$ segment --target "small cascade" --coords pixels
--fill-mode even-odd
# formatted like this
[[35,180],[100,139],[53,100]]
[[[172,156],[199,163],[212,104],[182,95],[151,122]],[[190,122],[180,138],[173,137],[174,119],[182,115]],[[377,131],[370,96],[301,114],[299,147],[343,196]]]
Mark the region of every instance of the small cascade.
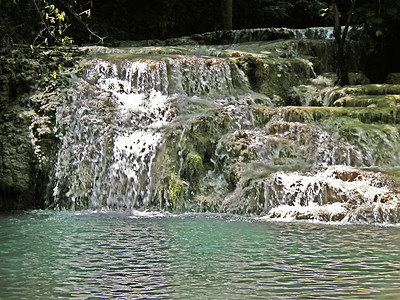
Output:
[[400,212],[399,208],[400,192],[394,189],[392,180],[383,174],[342,166],[332,166],[312,174],[287,173],[279,172],[273,175],[265,184],[265,209],[267,218],[294,219],[309,219],[321,221],[336,221],[370,223],[396,223],[400,221]]
[[134,60],[136,61],[125,60],[118,65],[107,61],[99,60],[93,61],[94,67],[88,73],[86,77],[88,82],[100,84],[104,88],[108,89],[121,94],[138,93],[145,93],[153,90],[159,92],[164,95],[173,95],[175,94],[193,96],[207,96],[230,95],[237,93],[237,90],[243,89],[247,89],[248,84],[242,71],[234,64],[226,60],[214,58],[202,58],[182,56],[175,57],[177,58],[169,57],[157,60]]
[[224,136],[219,145],[219,164],[229,166],[224,172],[228,185],[233,187],[233,191],[227,194],[222,203],[223,211],[244,214],[252,213],[264,215],[266,219],[327,221],[334,222],[395,223],[399,222],[400,196],[397,187],[399,182],[385,172],[377,172],[372,170],[389,170],[399,167],[400,138],[397,127],[387,125],[367,124],[339,115],[322,114],[316,117],[311,107],[303,107],[263,108],[255,105],[257,115],[262,112],[261,127],[237,130]]
[[[144,205],[148,203],[149,196],[147,188],[151,181],[151,171],[152,162],[156,154],[156,149],[162,142],[162,128],[171,118],[172,110],[167,101],[167,97],[157,92],[152,92],[147,95],[143,94],[126,94],[118,95],[110,91],[105,92],[98,85],[93,91],[93,86],[84,81],[76,83],[80,86],[70,96],[71,102],[66,105],[67,109],[58,111],[58,123],[65,130],[63,136],[63,143],[60,150],[56,176],[57,184],[55,191],[56,203],[61,206],[67,206],[70,202],[74,208],[91,207],[131,207],[139,203]],[[69,198],[63,200],[64,195]],[[67,110],[68,116],[64,115]]]

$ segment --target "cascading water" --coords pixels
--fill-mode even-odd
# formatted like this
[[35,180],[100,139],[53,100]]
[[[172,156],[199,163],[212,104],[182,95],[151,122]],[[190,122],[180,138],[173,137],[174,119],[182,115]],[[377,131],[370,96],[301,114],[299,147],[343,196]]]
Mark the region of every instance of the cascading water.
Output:
[[187,211],[223,211],[242,214],[257,214],[269,219],[308,219],[325,221],[398,223],[400,216],[400,201],[396,173],[399,166],[400,140],[395,107],[388,113],[348,107],[273,107],[289,102],[306,105],[342,105],[359,101],[345,102],[352,89],[335,93],[329,74],[316,74],[313,66],[318,63],[315,58],[293,51],[304,46],[302,40],[288,45],[285,41],[267,43],[245,44],[229,47],[145,47],[113,49],[103,48],[89,51],[100,57],[86,62],[86,75],[79,79],[70,90],[68,100],[57,112],[58,130],[61,142],[55,173],[54,206],[80,208],[148,208]]
[[336,165],[318,171],[314,174],[305,175],[296,173],[277,173],[272,176],[271,181],[266,184],[266,204],[270,217],[279,218],[308,219],[317,217],[323,221],[334,221],[339,220],[353,222],[353,221],[370,223],[374,222],[387,223],[399,223],[400,217],[398,193],[391,191],[392,182],[382,174],[365,171],[361,171],[351,167]]
[[[204,95],[229,95],[234,93],[236,88],[246,88],[246,79],[237,67],[222,59],[189,57],[169,57],[150,60],[124,60],[118,63],[113,63],[103,60],[88,61],[86,76],[78,80],[70,91],[69,100],[57,113],[57,121],[62,137],[62,145],[59,152],[55,175],[57,182],[54,192],[56,206],[77,208],[88,207],[95,208],[102,207],[121,208],[146,207],[150,204],[153,190],[152,179],[160,170],[153,170],[154,159],[165,142],[165,134],[175,117],[177,97],[186,97],[197,98]],[[234,82],[232,76],[238,77],[242,82]]]

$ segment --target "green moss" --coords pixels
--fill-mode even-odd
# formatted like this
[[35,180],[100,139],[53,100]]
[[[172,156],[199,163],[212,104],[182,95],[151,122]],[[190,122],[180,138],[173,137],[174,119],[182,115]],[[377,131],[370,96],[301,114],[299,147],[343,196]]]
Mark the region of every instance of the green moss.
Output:
[[168,191],[169,199],[171,202],[172,206],[174,209],[178,209],[182,207],[183,202],[184,186],[182,181],[176,174],[172,173],[171,173],[169,182],[169,186]]
[[186,172],[188,179],[192,180],[193,181],[197,181],[202,173],[204,168],[203,165],[203,161],[201,156],[197,154],[193,153],[191,153],[187,156],[186,161]]
[[400,148],[399,139],[399,125],[377,124],[368,124],[356,119],[342,117],[340,118],[331,118],[322,121],[319,126],[332,133],[338,133],[342,141],[344,141],[354,146],[353,149],[358,151],[363,155],[357,155],[352,162],[352,165],[358,165],[361,163],[365,165],[370,165],[391,166],[398,165],[397,159],[394,153],[398,153],[398,149]]
[[218,199],[220,199],[214,195],[201,195],[196,199],[199,204],[199,211],[202,212],[218,212],[219,210],[219,203]]
[[280,106],[285,104],[285,99],[291,87],[303,80],[313,77],[312,68],[308,61],[298,58],[282,58],[276,53],[274,54],[261,56],[249,55],[241,57],[237,60],[238,67],[244,71],[248,78],[252,90],[260,93],[266,95],[271,98],[275,106]]

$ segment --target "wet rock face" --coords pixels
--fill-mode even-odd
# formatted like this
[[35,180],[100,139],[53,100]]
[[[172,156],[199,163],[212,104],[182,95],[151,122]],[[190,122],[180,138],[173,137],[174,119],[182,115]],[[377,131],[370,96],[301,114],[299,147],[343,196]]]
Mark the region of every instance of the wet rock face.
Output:
[[31,191],[33,190],[32,171],[33,167],[32,160],[33,152],[29,136],[29,131],[30,119],[29,112],[19,108],[4,110],[0,116],[0,208],[1,210],[10,209],[23,209],[29,207],[31,202]]
[[[286,174],[282,174],[277,177],[269,187],[272,202],[275,196],[284,197],[288,202],[283,205],[275,206],[268,212],[272,218],[284,218],[291,217],[295,219],[307,219],[325,221],[342,221],[368,223],[381,222],[391,223],[399,218],[397,211],[399,207],[399,193],[397,189],[393,188],[393,182],[387,175],[349,168],[339,167],[331,167],[325,170],[318,171],[315,176],[310,175],[302,180],[296,176]],[[290,210],[290,206],[297,208]]]
[[50,53],[34,56],[30,50],[16,50],[2,49],[0,60],[0,82],[2,83],[0,93],[0,210],[36,208],[44,208],[46,199],[46,192],[50,171],[55,158],[54,150],[57,146],[57,140],[54,135],[55,111],[62,101],[62,94],[61,89],[67,85],[67,76],[54,80],[52,71],[65,70],[73,64],[72,59],[67,59],[59,53]]
[[31,203],[31,195],[33,188],[32,172],[33,166],[32,156],[33,151],[29,135],[30,118],[32,112],[27,106],[29,102],[29,94],[35,87],[35,79],[39,73],[40,67],[38,63],[31,63],[31,60],[18,51],[12,51],[5,49],[1,50],[0,67],[0,80],[1,84],[0,97],[0,209],[23,209],[29,207]]

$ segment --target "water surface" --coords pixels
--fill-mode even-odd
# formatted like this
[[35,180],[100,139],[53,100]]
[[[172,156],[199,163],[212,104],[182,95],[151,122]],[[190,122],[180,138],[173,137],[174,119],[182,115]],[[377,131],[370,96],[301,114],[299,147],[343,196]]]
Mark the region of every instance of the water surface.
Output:
[[35,211],[0,215],[0,299],[67,298],[91,299],[100,298],[194,299],[319,298],[374,298],[383,299],[400,297],[400,228],[394,227],[298,223],[272,223],[258,220],[219,215],[199,214],[173,215],[132,212],[128,213],[62,212]]

